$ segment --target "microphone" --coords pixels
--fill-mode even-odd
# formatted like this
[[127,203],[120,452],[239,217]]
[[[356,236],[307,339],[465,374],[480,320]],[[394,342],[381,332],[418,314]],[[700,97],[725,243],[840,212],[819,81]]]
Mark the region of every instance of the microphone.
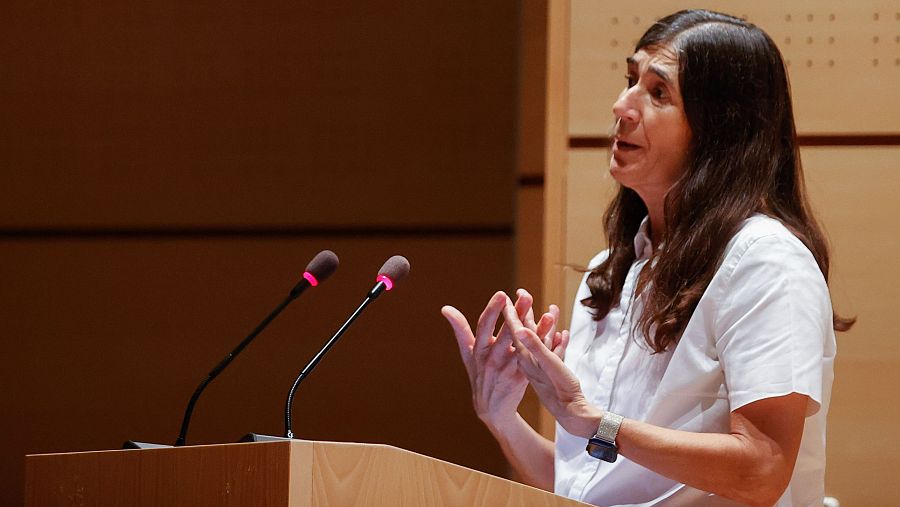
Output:
[[294,382],[287,396],[285,412],[285,438],[293,438],[292,425],[292,404],[295,393],[299,385],[310,373],[324,356],[333,346],[367,306],[384,292],[392,289],[396,283],[409,274],[410,266],[408,261],[404,256],[396,255],[386,261],[379,271],[376,277],[376,283],[368,293],[365,299],[347,320],[303,369]]
[[214,368],[210,372],[197,388],[191,397],[185,412],[180,432],[174,446],[184,446],[192,413],[195,405],[199,397],[204,390],[234,359],[239,354],[280,314],[282,310],[309,287],[314,287],[331,276],[339,265],[339,258],[331,250],[323,250],[312,259],[306,267],[301,279],[290,291],[287,297],[265,318],[256,327],[246,338],[242,341]]

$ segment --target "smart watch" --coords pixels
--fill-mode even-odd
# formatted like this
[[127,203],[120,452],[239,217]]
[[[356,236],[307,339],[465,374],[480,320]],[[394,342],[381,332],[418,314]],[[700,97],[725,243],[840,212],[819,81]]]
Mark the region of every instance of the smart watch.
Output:
[[606,411],[602,417],[597,432],[593,437],[589,439],[586,450],[592,457],[609,462],[615,462],[618,456],[618,450],[615,440],[623,419],[622,416]]

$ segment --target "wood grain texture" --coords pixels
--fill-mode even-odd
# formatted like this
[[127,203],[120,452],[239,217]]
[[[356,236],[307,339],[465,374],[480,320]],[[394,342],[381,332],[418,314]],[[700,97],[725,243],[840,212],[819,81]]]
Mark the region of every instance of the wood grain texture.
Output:
[[[517,193],[517,214],[515,248],[515,275],[516,285],[530,291],[535,299],[534,306],[542,311],[549,306],[544,300],[542,290],[542,257],[541,253],[543,232],[543,188],[539,186],[520,186]],[[542,406],[533,390],[528,388],[518,411],[526,421],[534,427],[540,426]]]
[[287,506],[291,448],[285,445],[257,444],[229,444],[158,449],[102,451],[79,453],[33,455],[26,457],[26,485],[25,504],[29,506],[149,506],[168,505],[183,506],[200,505],[243,506],[248,505]]
[[324,506],[489,506],[493,507],[512,506],[573,506],[586,504],[554,495],[544,491],[391,446],[358,444],[315,442],[314,449],[313,505]]
[[585,504],[480,472],[391,446],[367,444],[300,441],[288,441],[123,451],[103,451],[80,453],[33,455],[27,457],[26,506],[154,506],[158,505],[193,506],[363,506],[574,506]]
[[308,442],[304,442],[299,445],[291,445],[290,454],[290,462],[291,476],[288,488],[288,503],[289,507],[312,507],[312,494],[311,496],[313,474],[308,472],[313,469],[313,446]]
[[[545,183],[544,203],[543,284],[542,292],[544,301],[558,301],[564,292],[564,285],[561,281],[562,267],[560,260],[565,258],[565,227],[561,227],[565,219],[563,210],[566,200],[566,178],[569,101],[569,28],[570,0],[549,0],[547,4],[546,67],[546,103],[544,151]],[[553,438],[555,428],[545,412],[538,429],[546,437]]]

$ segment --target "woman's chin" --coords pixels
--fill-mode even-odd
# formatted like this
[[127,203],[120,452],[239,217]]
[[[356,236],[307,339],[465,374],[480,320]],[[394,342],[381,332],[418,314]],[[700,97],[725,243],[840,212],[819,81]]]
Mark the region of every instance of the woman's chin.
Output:
[[614,161],[611,161],[609,168],[609,174],[619,183],[627,187],[627,181],[629,180],[629,176],[630,172],[627,166],[622,166],[618,164]]

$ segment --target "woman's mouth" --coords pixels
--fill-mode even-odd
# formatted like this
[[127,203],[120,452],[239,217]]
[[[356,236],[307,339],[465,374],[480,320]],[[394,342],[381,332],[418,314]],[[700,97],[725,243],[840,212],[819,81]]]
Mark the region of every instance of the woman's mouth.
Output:
[[615,144],[615,148],[621,150],[626,150],[624,151],[632,150],[640,148],[640,146],[624,141],[620,139],[616,139]]

